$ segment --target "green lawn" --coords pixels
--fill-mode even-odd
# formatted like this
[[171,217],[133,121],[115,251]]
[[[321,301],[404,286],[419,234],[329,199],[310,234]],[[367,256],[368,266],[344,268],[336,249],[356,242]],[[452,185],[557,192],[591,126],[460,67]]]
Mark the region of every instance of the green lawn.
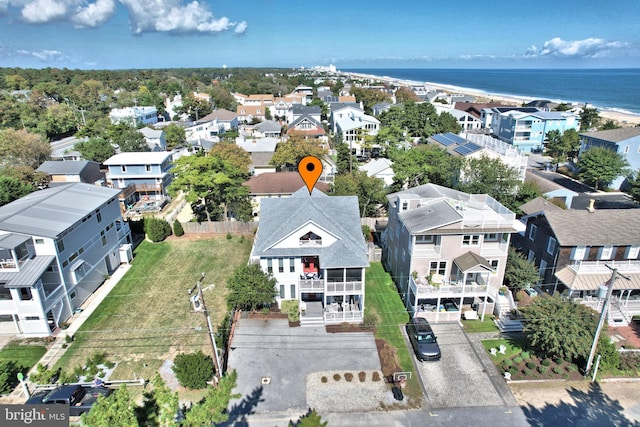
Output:
[[193,311],[187,291],[195,284],[203,271],[206,275],[203,282],[204,294],[214,327],[221,323],[226,313],[226,279],[238,265],[246,263],[251,246],[251,238],[235,236],[231,239],[222,238],[205,238],[198,240],[174,239],[160,243],[142,242],[136,250],[132,267],[75,335],[75,340],[56,366],[68,371],[74,367],[83,364],[87,357],[96,352],[106,352],[108,360],[119,363],[111,379],[129,379],[134,375],[151,378],[165,359],[172,358],[176,353],[202,350],[207,354],[211,353],[205,319],[202,313]]
[[17,340],[11,342],[0,350],[0,361],[6,361],[13,360],[17,364],[26,368],[27,370],[34,366],[47,351],[47,347],[39,340],[34,341],[30,340],[18,341]]
[[479,319],[469,320],[462,320],[463,328],[466,333],[496,332],[499,332],[499,329],[495,323],[493,315],[485,315],[485,319],[483,322]]
[[498,353],[496,356],[492,356],[492,359],[496,365],[497,365],[506,359],[509,359],[523,352],[526,344],[526,340],[522,339],[490,339],[488,340],[483,340],[481,341],[485,349],[489,352],[491,348],[499,349],[500,345],[504,345],[506,347],[505,354]]
[[412,380],[408,382],[405,394],[413,398],[421,399],[422,393],[413,367],[412,356],[405,342],[401,329],[409,320],[409,316],[405,307],[390,276],[384,269],[380,262],[372,263],[366,274],[366,309],[377,314],[378,320],[375,337],[384,340],[395,349],[399,365],[403,371],[413,371]]

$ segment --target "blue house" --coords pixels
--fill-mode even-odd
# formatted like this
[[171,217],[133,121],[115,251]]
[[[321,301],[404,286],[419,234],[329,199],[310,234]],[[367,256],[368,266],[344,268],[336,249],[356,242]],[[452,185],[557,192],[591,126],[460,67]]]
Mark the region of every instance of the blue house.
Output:
[[[581,143],[580,155],[592,147],[604,147],[623,155],[629,164],[632,171],[638,171],[640,168],[640,127],[631,127],[584,133],[580,133]],[[610,186],[615,189],[619,189],[625,186],[627,177],[623,176],[618,176]]]
[[173,179],[170,170],[173,166],[170,152],[125,152],[113,156],[105,161],[104,165],[108,167],[107,180],[113,188],[122,189],[121,200],[126,210],[140,201],[147,203],[154,201],[160,206],[167,198],[167,188]]
[[[578,115],[570,112],[555,112],[541,111],[532,109],[537,111],[525,111],[498,107],[492,110],[497,110],[498,114],[494,115],[491,125],[492,132],[497,138],[514,146],[526,152],[542,149],[546,135],[549,131],[557,130],[561,133],[568,129],[579,129],[580,124]],[[532,110],[531,107],[525,110]]]

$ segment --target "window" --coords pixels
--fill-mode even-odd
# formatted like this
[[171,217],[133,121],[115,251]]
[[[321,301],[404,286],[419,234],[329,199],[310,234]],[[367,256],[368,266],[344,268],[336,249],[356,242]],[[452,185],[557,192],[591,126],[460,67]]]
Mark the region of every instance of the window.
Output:
[[627,251],[627,255],[626,258],[629,259],[637,259],[640,252],[640,246],[636,246],[630,246]]
[[73,275],[75,279],[75,284],[79,283],[86,274],[87,273],[85,263],[81,261],[80,260],[81,264],[74,270],[73,271]]
[[494,270],[494,274],[498,272],[497,271],[499,266],[499,260],[490,260],[489,262],[491,266]]
[[19,288],[19,292],[20,298],[22,301],[32,300],[33,298],[33,296],[30,288],[22,287],[24,288]]
[[96,211],[96,215],[98,223],[100,223],[102,221],[102,217],[100,212],[98,211]]
[[37,239],[39,238],[35,239],[35,244],[44,244],[44,239]]
[[56,242],[57,249],[59,253],[65,252],[64,251],[65,249],[63,239],[58,239]]
[[613,252],[613,246],[605,246],[601,248],[600,259],[603,260],[608,260],[612,258]]
[[480,236],[478,235],[464,235],[463,238],[462,245],[465,246],[475,246],[479,245],[479,240]]
[[151,172],[152,168],[151,169],[151,165],[145,165],[145,168],[146,172]]
[[102,246],[106,246],[107,242],[107,240],[106,236],[102,236]]
[[417,235],[416,238],[416,244],[433,244],[435,241],[435,236],[433,235]]
[[289,271],[291,272],[295,272],[295,258],[289,258]]
[[535,260],[535,252],[533,250],[529,250],[527,260],[530,261],[530,262]]
[[625,154],[629,152],[629,150],[630,146],[628,145],[626,145],[624,149],[624,152]]
[[296,286],[295,284],[291,284],[290,287],[290,293],[291,291],[290,297],[292,298],[296,298]]
[[267,272],[270,274],[274,273],[273,272],[272,260],[273,259],[269,258],[267,260]]
[[550,236],[548,241],[547,248],[547,253],[551,255],[554,255],[556,248],[557,242],[555,238],[551,237]]
[[537,227],[535,224],[531,224],[531,227],[529,233],[529,239],[533,241],[535,239],[537,231]]
[[483,240],[485,242],[498,242],[500,239],[501,235],[498,233],[487,233],[489,234],[485,234]]
[[445,261],[434,261],[430,263],[430,267],[429,272],[430,275],[437,274],[444,276],[446,274],[446,270],[447,262]]
[[547,262],[545,260],[541,260],[540,262],[539,271],[539,276],[544,278],[547,266]]
[[72,299],[76,297],[76,293],[74,292],[73,291],[70,295],[70,299]]
[[282,284],[278,287],[280,288],[279,290],[280,298],[285,298],[285,286],[286,285]]
[[121,165],[121,172],[126,173],[127,170],[126,165]]
[[408,203],[407,201],[403,201],[402,204],[402,211],[406,211],[408,208]]
[[25,320],[30,321],[35,321],[40,320],[40,317],[38,316],[27,316],[26,315]]
[[278,269],[279,273],[283,273],[284,271],[284,259],[282,258],[278,258]]
[[572,254],[571,259],[574,260],[583,260],[585,257],[587,251],[587,247],[585,246],[577,246],[572,249]]

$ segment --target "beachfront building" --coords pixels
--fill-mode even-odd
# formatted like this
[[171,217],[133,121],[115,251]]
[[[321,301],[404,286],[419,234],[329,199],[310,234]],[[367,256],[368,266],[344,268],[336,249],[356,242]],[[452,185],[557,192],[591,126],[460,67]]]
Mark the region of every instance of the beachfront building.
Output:
[[373,136],[377,135],[380,127],[380,121],[375,117],[365,114],[363,111],[351,106],[346,106],[336,110],[332,110],[331,115],[335,134],[338,141],[348,144],[352,153],[357,156],[364,156],[367,154],[364,145],[366,136]]
[[[640,169],[640,127],[631,127],[584,133],[580,133],[581,143],[580,155],[592,147],[603,147],[616,152],[623,156],[629,164],[632,171],[636,171]],[[618,176],[611,185],[612,188],[617,189],[624,188],[628,177],[622,176]]]
[[522,231],[524,227],[515,219],[515,214],[488,195],[478,194],[469,194],[433,184],[427,184],[388,195],[388,224],[382,236],[383,261],[392,276],[409,312],[415,316],[424,317],[433,322],[460,321],[462,311],[474,311],[481,316],[494,311],[494,304],[509,306],[508,302],[498,296],[503,280],[511,234]]
[[497,138],[514,146],[526,152],[541,150],[548,132],[558,130],[561,134],[568,129],[578,130],[580,126],[580,120],[577,114],[570,112],[552,112],[542,111],[532,107],[515,108],[505,107],[496,107],[484,113],[485,127],[490,123],[491,133]]
[[139,125],[152,125],[158,122],[158,112],[156,107],[148,106],[143,106],[139,107],[116,108],[111,110],[109,114],[110,119],[113,124],[125,122],[135,127]]
[[[117,201],[119,190],[82,183],[70,183],[52,188],[37,191],[0,208],[0,333],[25,336],[47,336],[63,324],[121,263],[129,261],[131,237],[128,224],[122,220]],[[121,248],[125,253],[122,260]]]
[[300,304],[302,325],[338,324],[343,322],[358,323],[363,320],[365,304],[365,270],[369,265],[366,243],[362,234],[357,196],[338,196],[330,197],[315,188],[310,196],[305,186],[287,198],[267,198],[262,200],[260,222],[250,257],[250,262],[259,264],[263,271],[276,279],[276,300],[280,306],[283,300],[297,300]]

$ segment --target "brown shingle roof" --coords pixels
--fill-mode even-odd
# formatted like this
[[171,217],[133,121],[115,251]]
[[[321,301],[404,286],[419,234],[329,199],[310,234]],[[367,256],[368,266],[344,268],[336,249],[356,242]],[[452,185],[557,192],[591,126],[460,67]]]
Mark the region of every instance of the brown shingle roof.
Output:
[[636,209],[608,209],[606,210],[595,210],[594,212],[574,210],[553,210],[545,211],[545,216],[561,246],[578,246],[582,245],[595,246],[620,245],[640,245],[640,215]]
[[[275,172],[271,173],[265,173],[252,177],[242,185],[248,186],[251,194],[284,194],[289,195],[303,187],[305,187],[305,183],[297,172]],[[314,188],[326,193],[329,188],[329,184],[322,182],[317,182]]]

